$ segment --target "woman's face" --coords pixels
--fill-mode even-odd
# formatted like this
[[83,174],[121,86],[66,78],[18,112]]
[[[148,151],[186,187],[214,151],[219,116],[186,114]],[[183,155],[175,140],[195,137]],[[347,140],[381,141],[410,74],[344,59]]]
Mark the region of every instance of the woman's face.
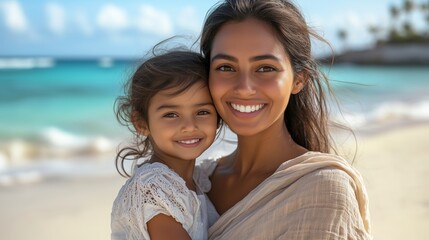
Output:
[[233,21],[225,23],[220,29],[214,38],[211,53],[210,73],[209,80],[210,90],[216,107],[222,118],[236,134],[244,136],[254,135],[273,126],[284,127],[284,112],[289,100],[290,94],[299,92],[302,84],[294,84],[294,76],[289,57],[275,34],[274,29],[263,21],[250,18],[240,22]]

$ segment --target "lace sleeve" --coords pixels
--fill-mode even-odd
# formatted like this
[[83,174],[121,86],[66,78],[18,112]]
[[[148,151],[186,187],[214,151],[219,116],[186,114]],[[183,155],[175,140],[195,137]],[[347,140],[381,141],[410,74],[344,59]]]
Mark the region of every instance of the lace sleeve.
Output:
[[147,228],[146,223],[158,214],[164,214],[173,217],[177,222],[181,223],[185,230],[189,230],[194,219],[193,214],[199,206],[195,196],[187,189],[184,181],[177,174],[166,168],[157,166],[151,166],[142,171],[136,172],[126,188],[121,191],[121,202],[118,203],[127,214],[125,215],[126,221],[130,228],[135,228],[130,232],[135,231],[147,232]]

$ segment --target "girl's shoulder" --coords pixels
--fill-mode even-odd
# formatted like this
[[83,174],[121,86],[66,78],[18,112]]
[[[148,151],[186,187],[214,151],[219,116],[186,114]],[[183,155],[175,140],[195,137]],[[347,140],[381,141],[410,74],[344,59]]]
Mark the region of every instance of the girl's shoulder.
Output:
[[218,164],[219,159],[213,158],[207,158],[209,159],[205,159],[198,161],[197,161],[195,170],[202,174],[205,174],[209,176],[211,175]]
[[129,179],[127,181],[125,185],[132,186],[132,188],[136,188],[138,185],[138,188],[155,188],[170,189],[174,188],[184,193],[187,189],[185,181],[174,171],[164,164],[157,162],[153,163],[145,163],[135,169],[133,176]]
[[[169,208],[188,209],[195,205],[196,201],[196,195],[191,192],[187,187],[185,181],[175,172],[167,166],[161,163],[145,163],[134,170],[134,174],[129,178],[121,188],[115,201],[115,205],[122,206],[134,205],[136,204],[143,208],[145,204],[160,207],[168,205]],[[185,206],[175,206],[179,204]]]
[[201,190],[205,193],[209,192],[211,188],[211,183],[210,179],[222,158],[207,158],[209,159],[205,159],[197,161],[194,172],[194,179],[197,183]]

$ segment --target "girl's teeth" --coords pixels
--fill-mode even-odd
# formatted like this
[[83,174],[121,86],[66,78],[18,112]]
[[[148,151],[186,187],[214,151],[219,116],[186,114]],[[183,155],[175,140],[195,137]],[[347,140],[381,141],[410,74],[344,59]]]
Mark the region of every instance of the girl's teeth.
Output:
[[187,144],[193,144],[198,142],[200,140],[198,139],[193,139],[189,140],[179,141],[180,143]]
[[243,113],[249,113],[257,111],[261,109],[264,105],[265,104],[251,105],[246,105],[231,104],[231,105],[233,109]]

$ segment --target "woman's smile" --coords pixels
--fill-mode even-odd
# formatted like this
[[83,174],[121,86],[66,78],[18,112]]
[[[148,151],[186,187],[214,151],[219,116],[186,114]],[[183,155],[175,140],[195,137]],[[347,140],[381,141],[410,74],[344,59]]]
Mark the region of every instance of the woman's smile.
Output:
[[261,110],[265,105],[264,104],[248,105],[244,105],[232,103],[230,103],[231,107],[235,110],[241,113],[250,113]]

